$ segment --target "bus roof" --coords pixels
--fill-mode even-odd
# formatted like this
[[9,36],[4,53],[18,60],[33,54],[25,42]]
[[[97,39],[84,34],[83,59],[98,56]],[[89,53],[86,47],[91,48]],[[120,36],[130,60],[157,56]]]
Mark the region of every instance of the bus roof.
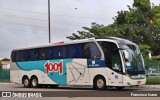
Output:
[[66,45],[80,43],[90,42],[98,40],[101,40],[101,38],[103,42],[104,38],[106,40],[111,40],[117,42],[119,44],[131,44],[136,45],[136,44],[128,40],[120,38],[114,37],[98,37],[96,38],[91,38],[78,40],[74,40],[62,42],[49,43],[44,45],[29,47],[21,48],[12,50],[14,51],[19,50],[34,49],[44,47],[57,46],[62,45]]
[[94,39],[107,39],[115,41],[119,44],[129,44],[136,45],[136,44],[126,39],[114,37],[98,37]]

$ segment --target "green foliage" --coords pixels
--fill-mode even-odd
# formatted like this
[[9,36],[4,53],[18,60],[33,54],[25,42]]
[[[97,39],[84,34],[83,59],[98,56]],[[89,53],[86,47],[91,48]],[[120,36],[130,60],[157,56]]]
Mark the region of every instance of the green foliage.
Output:
[[147,77],[146,84],[160,84],[160,77],[156,76],[151,76],[153,77]]
[[152,51],[150,49],[152,48],[148,45],[144,44],[139,44],[139,47],[142,53],[143,57],[145,60],[145,61],[149,60],[149,58],[148,53]]
[[137,8],[139,10],[145,11],[146,9],[150,9],[151,8],[150,5],[150,0],[134,0],[133,6]]
[[145,63],[146,69],[152,68],[153,69],[159,69],[160,67],[160,61],[158,61],[153,59],[149,60],[151,59],[145,59]]
[[81,39],[95,37],[111,36],[118,37],[128,39],[133,42],[140,45],[142,52],[144,52],[144,56],[148,55],[145,53],[147,50],[152,51],[153,54],[157,55],[160,51],[160,10],[160,6],[155,6],[151,7],[150,4],[150,0],[134,0],[134,3],[132,9],[129,5],[128,7],[129,11],[120,11],[116,13],[119,14],[112,19],[114,19],[114,23],[110,25],[106,26],[97,24],[98,23],[92,23],[90,28],[88,27],[83,27],[84,31],[78,31],[77,30],[78,34],[74,33],[70,36],[66,37],[72,40],[79,39]]
[[158,61],[159,59],[160,61],[160,56],[152,56],[152,60]]
[[159,33],[160,31],[160,6],[154,6],[151,10],[152,17],[151,24],[153,25],[157,24],[158,25]]
[[0,67],[2,67],[1,60],[0,62]]

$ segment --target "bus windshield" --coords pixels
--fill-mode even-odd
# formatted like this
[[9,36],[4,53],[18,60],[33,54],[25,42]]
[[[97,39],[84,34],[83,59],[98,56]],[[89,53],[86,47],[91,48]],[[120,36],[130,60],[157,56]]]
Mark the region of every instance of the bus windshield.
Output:
[[138,47],[138,46],[133,45],[129,44],[122,44],[124,45],[120,45],[120,48],[127,51],[128,53],[128,59],[125,59],[126,69],[130,75],[130,73],[139,72],[143,72],[143,74],[145,69],[144,66],[144,61],[141,53]]

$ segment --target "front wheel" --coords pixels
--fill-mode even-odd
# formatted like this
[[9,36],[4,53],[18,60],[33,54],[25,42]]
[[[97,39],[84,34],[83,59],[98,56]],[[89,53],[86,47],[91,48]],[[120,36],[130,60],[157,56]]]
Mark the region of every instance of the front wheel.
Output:
[[100,76],[96,78],[94,82],[94,88],[98,90],[105,90],[106,88],[106,82],[104,77]]
[[37,77],[33,77],[32,79],[31,77],[31,87],[33,88],[37,88],[38,86],[38,81]]

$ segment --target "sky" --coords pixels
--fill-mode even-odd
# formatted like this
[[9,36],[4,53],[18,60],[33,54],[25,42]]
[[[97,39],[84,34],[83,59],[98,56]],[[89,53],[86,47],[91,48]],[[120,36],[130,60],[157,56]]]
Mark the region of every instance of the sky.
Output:
[[[10,58],[11,51],[14,49],[19,48],[28,47],[38,45],[48,44],[48,0],[0,0],[0,58]],[[128,5],[132,6],[133,2],[133,0],[50,0],[50,10],[51,16],[50,14],[51,22],[50,20],[51,26],[51,42],[67,41],[69,40],[65,37],[72,35],[70,34],[75,33],[79,30],[83,30],[82,27],[90,27],[92,22],[95,22],[99,24],[108,25],[113,23],[113,19],[112,18],[117,15],[117,12],[121,10],[128,10],[127,5]],[[151,3],[155,3],[153,4],[158,5],[160,4],[160,0],[151,0]]]

